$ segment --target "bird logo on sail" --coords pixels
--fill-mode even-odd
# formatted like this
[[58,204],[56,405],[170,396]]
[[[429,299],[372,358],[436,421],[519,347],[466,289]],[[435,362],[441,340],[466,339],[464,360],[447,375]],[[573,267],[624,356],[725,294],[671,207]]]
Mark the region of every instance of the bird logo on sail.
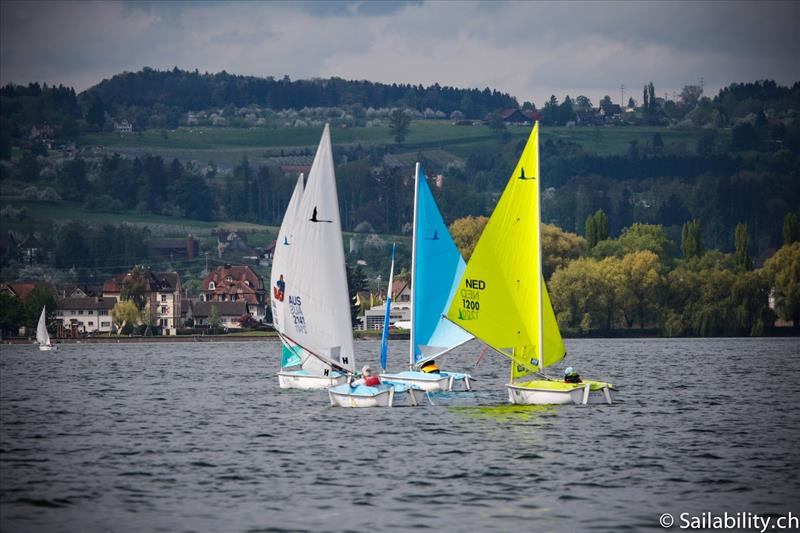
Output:
[[318,223],[322,222],[327,223],[332,223],[332,220],[326,220],[318,219],[317,214],[317,207],[315,206],[313,210],[312,217],[309,219],[311,222]]
[[534,180],[537,178],[533,177],[526,177],[525,174],[524,167],[521,167],[521,173],[519,177],[518,175],[518,179],[523,180]]
[[432,237],[425,237],[425,240],[439,240],[438,231],[436,230],[434,230],[433,235]]

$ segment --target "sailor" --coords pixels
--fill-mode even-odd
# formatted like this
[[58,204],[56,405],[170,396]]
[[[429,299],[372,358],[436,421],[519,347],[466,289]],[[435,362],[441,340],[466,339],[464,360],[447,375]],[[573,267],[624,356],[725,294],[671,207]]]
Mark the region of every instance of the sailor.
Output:
[[427,360],[420,368],[420,370],[425,373],[436,373],[436,374],[440,373],[440,369],[433,360]]
[[572,367],[565,368],[565,376],[564,381],[567,383],[583,383],[579,375],[576,370]]
[[372,369],[369,365],[362,366],[361,373],[362,377],[357,380],[351,380],[350,385],[352,388],[359,385],[372,386],[378,386],[381,382],[379,376],[375,375]]

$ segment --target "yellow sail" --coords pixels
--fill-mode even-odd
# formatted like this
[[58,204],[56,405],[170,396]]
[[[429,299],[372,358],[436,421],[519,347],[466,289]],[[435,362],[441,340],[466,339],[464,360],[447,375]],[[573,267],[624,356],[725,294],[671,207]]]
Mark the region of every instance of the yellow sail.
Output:
[[[492,347],[512,359],[512,380],[539,370],[539,354],[544,353],[542,368],[549,366],[564,358],[565,349],[542,277],[540,255],[540,210],[539,201],[538,122],[533,129],[519,161],[474,250],[448,312],[448,318]],[[541,290],[542,326],[541,336],[544,348],[540,349],[539,312]]]

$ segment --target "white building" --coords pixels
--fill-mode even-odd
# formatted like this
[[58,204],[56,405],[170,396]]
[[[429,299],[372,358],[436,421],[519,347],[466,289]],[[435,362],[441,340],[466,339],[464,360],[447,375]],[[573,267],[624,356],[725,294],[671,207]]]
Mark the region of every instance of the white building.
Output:
[[116,303],[116,299],[112,298],[92,297],[71,297],[58,300],[55,312],[57,323],[64,328],[64,334],[69,335],[95,333],[109,333],[112,329],[112,323],[111,310]]
[[[411,321],[411,293],[410,284],[405,281],[397,281],[393,283],[392,292],[392,298],[390,314],[390,325],[400,321]],[[382,330],[383,326],[386,307],[385,303],[376,306],[366,311],[361,326],[363,329],[372,330]]]

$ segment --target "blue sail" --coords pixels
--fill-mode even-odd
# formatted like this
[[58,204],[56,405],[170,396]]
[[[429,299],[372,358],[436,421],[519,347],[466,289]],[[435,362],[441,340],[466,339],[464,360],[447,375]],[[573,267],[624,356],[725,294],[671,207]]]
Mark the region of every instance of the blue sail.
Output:
[[392,250],[392,258],[387,292],[386,307],[381,344],[381,355],[380,359],[382,368],[386,370],[388,347],[388,343],[392,297],[393,274],[395,255],[395,249],[396,243],[393,243]]
[[471,335],[444,318],[451,300],[456,292],[466,265],[447,228],[423,172],[419,169],[416,181],[417,193],[416,217],[414,231],[415,246],[413,272],[413,310],[412,321],[413,361],[416,365],[433,358],[471,339]]

